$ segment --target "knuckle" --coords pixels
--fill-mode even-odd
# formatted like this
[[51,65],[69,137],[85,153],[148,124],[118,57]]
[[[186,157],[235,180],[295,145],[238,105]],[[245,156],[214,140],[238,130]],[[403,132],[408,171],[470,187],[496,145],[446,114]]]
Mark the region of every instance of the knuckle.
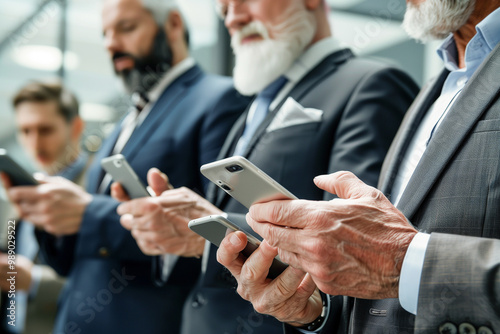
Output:
[[269,309],[269,303],[261,298],[253,303],[253,306],[256,312],[261,313],[259,314],[264,314],[268,313]]

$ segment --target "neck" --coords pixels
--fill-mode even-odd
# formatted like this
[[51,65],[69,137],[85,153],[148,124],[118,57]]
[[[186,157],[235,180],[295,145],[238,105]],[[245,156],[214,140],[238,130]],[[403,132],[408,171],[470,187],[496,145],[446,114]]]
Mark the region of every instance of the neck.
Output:
[[457,47],[458,53],[459,67],[464,69],[465,65],[465,54],[466,46],[475,35],[476,33],[476,25],[478,24],[491,13],[499,7],[500,7],[500,0],[485,1],[477,0],[476,1],[475,9],[464,26],[454,33],[454,39]]
[[309,47],[315,43],[325,38],[333,36],[332,35],[332,31],[331,31],[327,16],[323,10],[316,10],[315,17],[316,15],[317,28],[313,38],[308,46]]

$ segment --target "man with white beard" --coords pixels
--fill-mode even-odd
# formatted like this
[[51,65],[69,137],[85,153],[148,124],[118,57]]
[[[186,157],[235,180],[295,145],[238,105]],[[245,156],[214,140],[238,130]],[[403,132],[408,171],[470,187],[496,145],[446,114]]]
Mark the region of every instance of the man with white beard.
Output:
[[[312,178],[319,174],[344,170],[354,171],[368,184],[376,185],[383,158],[405,112],[415,96],[417,88],[411,79],[401,71],[375,61],[356,58],[349,49],[341,48],[337,40],[332,37],[323,1],[285,0],[280,1],[268,0],[235,1],[219,0],[218,7],[231,36],[236,60],[234,79],[237,90],[245,95],[258,94],[247,111],[234,125],[221,151],[220,158],[236,155],[244,156],[300,198],[317,200],[333,198],[313,185]],[[247,333],[267,334],[281,331],[282,324],[271,317],[257,314],[250,304],[236,294],[234,278],[216,261],[216,249],[187,228],[187,223],[192,219],[212,215],[227,213],[230,220],[244,227],[247,209],[214,186],[208,195],[209,201],[185,188],[166,191],[160,197],[131,200],[118,208],[122,224],[131,230],[139,245],[146,254],[170,253],[182,256],[203,256],[201,278],[184,307],[182,333],[204,334]],[[114,185],[114,196],[124,200],[119,186]]]
[[[422,90],[405,118],[383,165],[378,190],[367,185],[347,171],[315,178],[316,186],[340,197],[332,202],[276,201],[252,206],[246,220],[265,240],[246,262],[238,254],[246,245],[246,238],[240,231],[227,236],[219,248],[218,259],[237,279],[239,293],[253,304],[258,312],[270,314],[289,324],[313,323],[303,333],[443,333],[500,333],[500,203],[500,87],[498,76],[500,69],[500,0],[409,0],[404,26],[410,36],[420,40],[446,38],[438,51],[445,64],[445,70]],[[275,280],[266,280],[266,274],[276,253],[292,267]],[[333,296],[321,306],[318,289]],[[298,332],[293,326],[286,326],[288,333]]]

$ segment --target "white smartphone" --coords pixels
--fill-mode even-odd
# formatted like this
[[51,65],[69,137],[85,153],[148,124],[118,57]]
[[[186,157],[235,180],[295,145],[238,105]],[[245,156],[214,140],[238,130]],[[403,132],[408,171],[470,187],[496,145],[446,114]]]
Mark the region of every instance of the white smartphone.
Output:
[[[248,241],[246,248],[240,253],[247,257],[248,257],[257,249],[261,242],[254,236],[245,231],[244,231],[224,217],[219,215],[212,215],[190,221],[188,227],[193,231],[209,241],[213,244],[219,247],[222,241],[229,232],[234,231],[241,231],[246,234]],[[269,271],[268,277],[273,279],[280,275],[288,266],[280,260],[278,256],[273,261],[272,265]]]
[[153,196],[149,188],[145,186],[128,163],[125,157],[120,154],[101,159],[101,165],[105,171],[111,175],[114,181],[119,182],[125,190],[131,199]]
[[32,175],[25,170],[10,157],[5,149],[0,149],[0,171],[5,173],[8,175],[13,186],[34,186],[40,183],[34,179]]
[[245,158],[240,156],[234,156],[232,157],[217,161],[201,166],[201,173],[210,180],[243,205],[248,208],[255,203],[281,199],[298,199],[293,194]]

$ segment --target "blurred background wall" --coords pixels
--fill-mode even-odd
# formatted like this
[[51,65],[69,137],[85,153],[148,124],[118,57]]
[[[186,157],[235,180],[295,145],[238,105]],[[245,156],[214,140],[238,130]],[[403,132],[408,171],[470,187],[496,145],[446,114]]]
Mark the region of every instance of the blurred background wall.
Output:
[[[82,145],[86,150],[93,151],[98,149],[102,140],[126,111],[128,106],[128,100],[112,70],[111,63],[103,47],[100,12],[101,0],[0,0],[0,147],[5,148],[26,168],[34,170],[16,142],[11,98],[16,91],[30,80],[37,79],[41,80],[59,77],[79,98],[82,116],[87,124]],[[330,8],[330,19],[334,34],[347,46],[360,55],[382,58],[406,69],[420,85],[439,71],[441,64],[435,53],[436,43],[425,46],[410,40],[400,26],[405,10],[405,0],[328,0]],[[204,69],[209,72],[231,75],[232,55],[229,45],[229,38],[223,25],[216,15],[212,0],[179,0],[191,32],[191,49],[194,56]],[[0,204],[0,216],[6,212]]]

